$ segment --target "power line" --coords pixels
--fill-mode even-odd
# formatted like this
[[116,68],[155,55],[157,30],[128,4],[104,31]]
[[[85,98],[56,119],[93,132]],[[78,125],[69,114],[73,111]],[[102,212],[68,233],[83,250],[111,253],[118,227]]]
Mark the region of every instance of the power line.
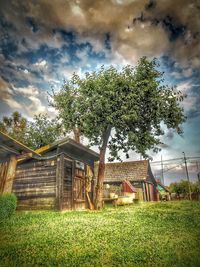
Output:
[[[168,170],[163,170],[163,173],[165,173],[169,171],[178,167],[178,166],[182,166],[184,164],[182,163],[180,164],[179,164],[173,167],[166,169]],[[160,173],[160,171],[155,174],[158,175],[162,174],[162,170]]]
[[[184,159],[182,158],[174,158],[173,159],[163,160],[162,162],[174,161],[177,160],[175,161],[180,160]],[[159,163],[160,165],[161,161],[154,161],[152,162],[151,163],[151,164],[158,163]]]
[[[173,159],[163,160],[162,161],[163,163],[171,161],[174,161],[183,160],[183,158],[171,158]],[[191,160],[200,159],[200,157],[188,157],[186,159],[188,160],[193,159]],[[161,164],[161,161],[153,161],[151,162],[149,163],[151,164]]]

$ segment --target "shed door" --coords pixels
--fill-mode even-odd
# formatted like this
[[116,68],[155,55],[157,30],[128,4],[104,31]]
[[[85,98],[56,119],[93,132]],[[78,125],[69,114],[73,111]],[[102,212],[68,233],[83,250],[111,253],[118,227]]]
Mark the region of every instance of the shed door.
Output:
[[75,170],[75,174],[73,184],[73,192],[74,208],[85,208],[85,170],[76,167]]
[[72,162],[68,160],[65,159],[64,162],[64,172],[63,189],[62,204],[62,208],[65,209],[72,209]]

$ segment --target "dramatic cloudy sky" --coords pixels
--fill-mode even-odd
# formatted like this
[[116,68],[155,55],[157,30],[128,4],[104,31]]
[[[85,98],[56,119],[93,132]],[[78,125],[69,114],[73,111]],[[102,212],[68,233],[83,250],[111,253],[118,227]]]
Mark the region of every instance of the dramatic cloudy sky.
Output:
[[[64,78],[69,78],[74,71],[81,74],[104,65],[114,64],[120,66],[127,64],[135,64],[140,57],[145,55],[150,58],[157,57],[161,64],[161,69],[165,71],[165,79],[168,84],[175,85],[188,96],[183,104],[188,120],[183,126],[184,132],[183,137],[179,137],[172,131],[167,131],[163,141],[162,152],[157,155],[153,155],[154,160],[160,160],[161,153],[164,159],[182,157],[182,150],[186,153],[188,157],[195,157],[200,156],[199,138],[200,134],[200,94],[199,90],[200,84],[199,76],[200,72],[200,0],[161,0],[157,1],[141,0],[79,0],[75,1],[59,0],[0,0],[0,117],[8,115],[16,109],[30,119],[35,113],[46,112],[53,117],[54,111],[48,106],[47,97],[47,92],[52,86],[56,89],[60,88]],[[174,161],[174,165],[166,165],[165,170],[173,167],[173,172],[166,172],[165,176],[168,182],[177,177],[185,176],[184,170],[180,165],[176,167],[179,161]],[[196,178],[197,165],[195,161],[189,168],[191,177]],[[139,158],[133,152],[132,159]],[[159,172],[154,164],[154,171]]]

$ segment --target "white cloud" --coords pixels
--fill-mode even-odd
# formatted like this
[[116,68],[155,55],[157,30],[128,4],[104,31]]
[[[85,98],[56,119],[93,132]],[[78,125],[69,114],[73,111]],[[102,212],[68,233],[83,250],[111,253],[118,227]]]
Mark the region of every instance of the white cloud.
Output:
[[177,90],[181,91],[182,93],[186,93],[191,89],[193,85],[192,85],[191,81],[187,81],[182,83],[181,83],[177,86]]
[[0,78],[0,97],[1,99],[10,98],[8,97],[12,94],[12,90],[10,88],[9,82],[8,84],[1,76]]
[[26,74],[29,74],[29,71],[26,69],[22,71]]
[[29,96],[28,98],[31,102],[31,104],[26,108],[30,115],[32,115],[46,112],[47,111],[46,106],[42,104],[41,100],[35,96]]
[[21,104],[14,99],[13,98],[9,98],[4,100],[8,105],[9,106],[13,109],[22,109],[23,108]]
[[47,61],[45,60],[41,60],[32,65],[34,66],[42,68],[46,66],[47,65]]
[[15,92],[15,93],[24,95],[25,96],[30,96],[28,95],[34,96],[39,95],[39,90],[33,86],[31,85],[30,85],[26,87],[13,87],[13,88]]

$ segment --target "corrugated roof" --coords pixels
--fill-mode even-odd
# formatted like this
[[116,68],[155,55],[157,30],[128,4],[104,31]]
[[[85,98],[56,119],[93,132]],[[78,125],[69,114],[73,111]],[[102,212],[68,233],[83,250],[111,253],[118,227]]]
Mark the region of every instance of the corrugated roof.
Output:
[[31,153],[39,155],[36,152],[19,142],[6,134],[0,131],[0,160],[1,162],[7,160],[11,155],[15,155],[17,156],[21,155],[25,153]]
[[139,180],[146,180],[148,177],[148,172],[149,164],[148,160],[142,160],[138,161],[121,162],[117,163],[106,163],[105,171],[105,175],[104,182],[121,182],[124,180],[134,181]]

